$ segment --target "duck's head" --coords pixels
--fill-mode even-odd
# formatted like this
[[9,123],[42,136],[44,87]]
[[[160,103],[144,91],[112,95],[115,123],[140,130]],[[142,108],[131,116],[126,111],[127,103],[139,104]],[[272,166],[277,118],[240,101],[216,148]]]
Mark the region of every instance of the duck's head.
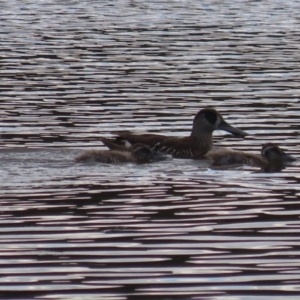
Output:
[[297,159],[291,155],[285,152],[280,148],[276,145],[272,143],[266,143],[268,144],[264,144],[261,151],[261,155],[269,161],[275,161],[285,163],[296,161]]
[[240,129],[234,127],[228,124],[224,119],[221,114],[214,109],[210,108],[207,108],[200,110],[194,118],[192,135],[196,136],[200,134],[207,133],[211,134],[214,130],[223,130],[231,133],[234,135],[241,137],[244,137],[249,134]]
[[134,144],[131,149],[132,154],[134,155],[138,162],[143,163],[147,163],[151,161],[157,161],[166,159],[166,157],[158,152],[154,151],[148,146],[141,143],[136,143],[138,144]]

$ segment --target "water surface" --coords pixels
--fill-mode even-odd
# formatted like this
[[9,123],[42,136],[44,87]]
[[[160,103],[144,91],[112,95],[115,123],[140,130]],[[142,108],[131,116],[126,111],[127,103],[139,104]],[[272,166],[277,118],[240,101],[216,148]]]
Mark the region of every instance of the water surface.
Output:
[[117,0],[113,1],[8,1],[0,3],[0,54],[1,58],[0,87],[0,126],[1,134],[0,203],[1,207],[0,262],[1,269],[0,294],[2,298],[55,299],[166,299],[262,300],[298,299],[300,291],[299,194],[299,162],[278,173],[265,174],[254,168],[243,167],[221,170],[211,168],[208,162],[176,159],[145,165],[76,164],[73,158],[85,149],[103,148],[98,138],[120,129],[138,132],[155,132],[172,136],[185,136],[190,134],[193,117],[201,109],[208,106],[217,108],[229,123],[251,133],[243,140],[219,131],[214,133],[215,145],[259,153],[262,143],[273,141],[295,156],[299,157],[299,37],[299,1],[133,1]]

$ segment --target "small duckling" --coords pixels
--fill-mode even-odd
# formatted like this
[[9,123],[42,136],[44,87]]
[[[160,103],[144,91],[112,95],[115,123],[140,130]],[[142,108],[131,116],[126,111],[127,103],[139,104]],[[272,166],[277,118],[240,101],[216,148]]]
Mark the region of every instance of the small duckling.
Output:
[[153,161],[157,161],[166,159],[166,157],[156,152],[152,151],[150,147],[140,143],[133,145],[128,151],[112,150],[88,150],[84,152],[74,159],[77,162],[93,162],[93,161],[105,163],[123,163],[127,162],[140,163],[148,163]]
[[268,143],[263,145],[261,152],[261,155],[240,151],[236,151],[229,149],[218,149],[209,151],[206,156],[211,161],[213,166],[223,166],[243,164],[255,167],[260,167],[263,172],[276,172],[280,171],[284,168],[287,163],[292,162],[296,160],[296,158],[286,153],[280,148],[276,145],[272,143]]

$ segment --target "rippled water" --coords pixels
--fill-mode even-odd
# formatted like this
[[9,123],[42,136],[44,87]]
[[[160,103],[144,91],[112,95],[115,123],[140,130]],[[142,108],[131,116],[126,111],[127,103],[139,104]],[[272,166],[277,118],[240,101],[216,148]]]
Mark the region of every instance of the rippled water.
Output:
[[295,163],[280,173],[265,174],[254,168],[243,167],[220,170],[212,169],[207,161],[171,159],[162,162],[145,165],[76,164],[73,158],[86,148],[103,148],[98,138],[119,129],[140,132],[154,132],[181,137],[189,134],[194,115],[203,107],[212,106],[218,109],[229,123],[250,133],[243,141],[223,132],[215,132],[215,141],[217,145],[258,152],[264,142],[273,141],[295,156],[299,156],[299,52],[300,46],[299,1],[134,1],[117,0],[113,1],[4,1],[0,3],[0,127],[1,133],[0,168],[0,227],[0,298],[73,299],[173,299],[256,300],[299,299],[300,287],[299,197],[300,193],[299,163]]

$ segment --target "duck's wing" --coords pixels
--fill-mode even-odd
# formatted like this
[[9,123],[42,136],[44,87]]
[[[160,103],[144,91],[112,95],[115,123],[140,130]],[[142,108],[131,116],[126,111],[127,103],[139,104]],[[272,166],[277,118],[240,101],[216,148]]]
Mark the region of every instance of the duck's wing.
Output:
[[121,131],[113,133],[116,135],[116,136],[114,140],[112,140],[113,144],[113,146],[118,145],[129,149],[133,145],[137,143],[140,143],[148,146],[153,149],[154,149],[155,145],[161,143],[165,140],[169,138],[168,136],[153,134],[143,134],[139,135],[135,134],[125,131]]

